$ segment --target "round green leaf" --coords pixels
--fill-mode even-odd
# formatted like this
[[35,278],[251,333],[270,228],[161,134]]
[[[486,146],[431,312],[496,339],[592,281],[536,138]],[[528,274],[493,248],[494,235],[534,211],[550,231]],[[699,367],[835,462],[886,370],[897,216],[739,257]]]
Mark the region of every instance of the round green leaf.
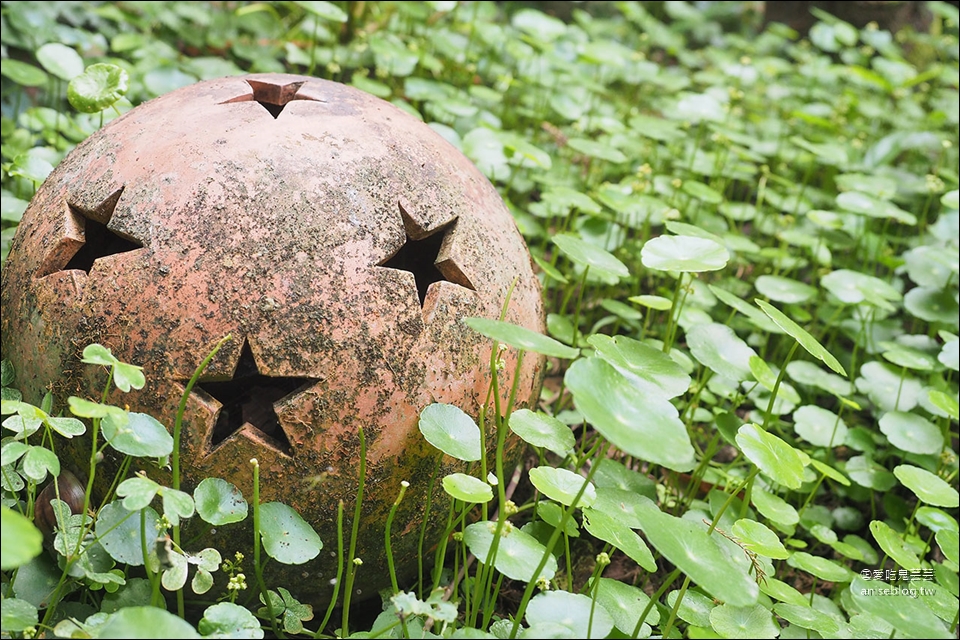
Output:
[[569,426],[552,416],[522,408],[510,414],[509,425],[510,429],[526,442],[537,447],[541,447],[553,452],[562,457],[572,453],[576,442],[574,435]]
[[843,269],[839,269],[821,277],[821,285],[842,302],[849,304],[869,303],[875,306],[892,310],[891,302],[899,301],[903,296],[887,282],[879,278],[855,271]]
[[894,468],[893,473],[902,484],[915,493],[920,500],[927,504],[948,508],[955,508],[960,506],[960,495],[957,490],[938,476],[923,469],[912,465],[904,464]]
[[916,570],[921,569],[921,561],[913,551],[904,541],[899,534],[884,522],[876,520],[870,522],[869,528],[881,549],[899,566],[909,570]]
[[177,638],[201,638],[200,634],[195,630],[191,624],[178,616],[163,609],[147,606],[133,606],[123,608],[112,614],[103,626],[98,629],[96,637],[100,638],[121,639]]
[[800,606],[809,607],[809,602],[806,596],[793,587],[777,579],[767,576],[766,580],[760,582],[760,591],[776,600],[794,605]]
[[[558,504],[550,500],[539,500],[536,506],[537,514],[543,521],[555,528],[560,528],[563,515],[563,508]],[[578,524],[575,518],[568,517],[563,523],[563,534],[573,537],[579,537],[580,533]]]
[[18,154],[14,159],[13,165],[10,170],[11,175],[19,176],[36,184],[42,183],[53,170],[53,166],[48,160],[37,153],[41,148],[35,147],[25,152]]
[[[532,536],[518,529],[513,529],[501,536],[494,564],[495,568],[509,578],[525,582],[532,582],[540,578],[551,580],[555,574],[557,567],[556,559],[550,554],[540,576],[533,575],[541,559],[547,552],[545,547]],[[464,532],[463,540],[472,554],[482,563],[486,564],[496,528],[497,522],[478,522],[467,526]]]
[[[710,611],[717,606],[717,601],[695,589],[688,589],[680,603],[677,613],[678,617],[693,626],[710,627]],[[668,593],[666,600],[669,607],[673,609],[679,596],[679,590],[673,590]]]
[[822,580],[841,583],[848,582],[855,577],[854,573],[845,567],[824,557],[811,555],[806,552],[796,551],[787,560],[787,564],[811,574]]
[[889,349],[885,350],[882,354],[885,359],[898,366],[920,371],[930,371],[937,367],[937,359],[932,355],[922,351],[900,345],[896,345]]
[[946,558],[955,564],[960,563],[960,535],[956,530],[948,529],[941,529],[936,532],[936,540],[938,545]]
[[684,120],[696,123],[701,121],[722,122],[726,117],[724,106],[716,97],[708,93],[697,94],[683,93],[674,108],[666,110],[665,115],[676,120]]
[[590,268],[590,273],[599,276],[613,285],[622,278],[629,276],[629,271],[623,263],[609,252],[598,246],[571,235],[557,235],[552,238],[552,242],[557,245],[561,252],[574,262],[584,267]]
[[723,197],[721,193],[701,182],[694,180],[685,180],[681,187],[683,192],[699,200],[712,204],[718,204],[723,201]]
[[492,489],[490,485],[476,477],[461,473],[455,473],[445,476],[442,480],[442,484],[445,491],[453,497],[459,500],[470,503],[485,503],[490,501],[493,497]]
[[[118,562],[142,567],[144,560],[141,545],[141,534],[140,517],[124,507],[120,501],[114,501],[103,507],[97,517],[95,527],[100,543],[110,556]],[[145,507],[145,538],[149,541],[156,540],[159,535],[159,516],[151,507]]]
[[716,323],[694,325],[686,332],[687,344],[693,357],[702,364],[718,374],[735,381],[743,381],[752,379],[750,363],[751,357],[756,357],[756,352],[749,346],[728,326]]
[[846,424],[838,415],[827,409],[813,405],[805,405],[796,409],[793,414],[794,420],[794,429],[798,436],[816,446],[833,447],[844,445],[848,429]]
[[849,159],[845,148],[835,143],[812,143],[799,136],[793,136],[788,140],[803,149],[813,154],[822,162],[829,165],[836,166],[846,165]]
[[552,357],[572,359],[578,355],[579,350],[567,346],[549,337],[521,326],[502,321],[476,317],[463,318],[464,324],[481,334],[487,337],[520,350],[537,352]]
[[29,628],[35,628],[38,624],[39,620],[37,607],[33,604],[22,599],[9,597],[11,598],[4,598],[0,610],[0,631],[3,631],[5,636],[11,632],[19,633]]
[[672,308],[672,301],[668,298],[655,295],[640,295],[628,298],[630,301],[656,310],[666,310]]
[[911,315],[929,322],[940,322],[956,326],[960,307],[954,298],[952,292],[948,290],[923,287],[915,287],[904,296],[904,307]]
[[891,585],[881,581],[868,581],[857,575],[850,584],[850,592],[854,605],[861,611],[886,621],[898,630],[906,638],[956,638],[955,632],[950,632],[947,627],[931,610],[924,598],[915,598],[902,593],[883,593],[881,598],[877,591],[891,589]]
[[67,96],[70,103],[74,108],[83,113],[97,113],[111,106],[127,92],[128,84],[127,71],[113,64],[99,63],[90,66],[80,75],[73,78],[68,85]]
[[164,426],[150,415],[136,412],[128,412],[128,419],[125,424],[116,419],[115,414],[109,413],[104,417],[101,423],[103,435],[112,448],[122,453],[137,457],[162,457],[171,454],[173,450],[173,438]]
[[20,85],[30,87],[40,86],[46,84],[48,80],[48,75],[42,70],[30,64],[18,60],[10,59],[4,59],[1,67],[0,65],[0,73]]
[[481,459],[481,434],[479,428],[471,417],[454,405],[436,403],[426,406],[420,416],[419,429],[429,443],[446,454],[463,461],[476,461]]
[[[577,359],[565,373],[565,384],[572,394],[579,411],[603,436],[623,452],[678,471],[688,471],[694,467],[694,452],[686,428],[680,420],[676,408],[661,394],[654,394],[630,381],[607,362],[599,358]],[[643,407],[644,411],[638,411],[636,407]]]
[[927,398],[930,404],[943,413],[938,413],[932,409],[930,411],[939,415],[948,416],[956,420],[960,417],[960,405],[956,397],[951,397],[939,390],[927,388]]
[[780,632],[780,628],[775,622],[771,611],[761,604],[741,607],[725,603],[711,609],[710,621],[714,631],[724,638],[776,638]]
[[666,398],[672,398],[683,393],[689,388],[691,379],[675,361],[661,350],[626,336],[608,336],[601,334],[594,334],[588,338],[588,343],[596,349],[598,355],[616,368],[620,373],[642,385],[650,386],[654,392],[662,392]]
[[778,535],[761,523],[748,519],[740,519],[735,522],[731,530],[732,534],[738,538],[746,548],[760,555],[773,559],[786,559],[789,555]]
[[622,163],[627,161],[627,157],[622,152],[608,144],[594,140],[583,138],[570,138],[567,142],[568,146],[578,152],[599,159],[606,160],[613,163]]
[[26,564],[42,552],[43,535],[30,520],[21,514],[5,506],[0,506],[0,569],[6,571],[14,569]]
[[206,608],[203,617],[198,623],[198,630],[202,636],[206,637],[259,639],[264,637],[264,632],[258,619],[246,608],[230,602],[221,602]]
[[52,42],[43,45],[36,50],[35,54],[38,61],[48,72],[63,80],[69,81],[84,72],[84,64],[82,59],[75,49],[57,42]]
[[40,482],[45,479],[48,473],[57,477],[60,473],[60,461],[54,452],[42,446],[30,446],[22,458],[22,466],[23,472],[27,477],[36,482]]
[[348,17],[344,11],[334,3],[320,0],[296,0],[295,4],[305,9],[314,16],[327,21],[343,23],[347,21]]
[[511,19],[511,25],[541,42],[551,42],[566,33],[568,27],[562,20],[534,9],[524,8],[516,12]]
[[199,483],[194,492],[194,499],[198,515],[206,522],[216,526],[220,526],[242,521],[247,517],[248,506],[241,492],[235,485],[219,478],[206,478]]
[[763,430],[757,425],[752,423],[747,423],[739,428],[736,438],[736,442],[746,457],[766,475],[775,481],[790,489],[797,489],[802,485],[804,464],[797,450],[778,437]]
[[879,491],[887,491],[896,484],[896,477],[867,455],[853,457],[847,460],[845,467],[846,474],[859,485]]
[[758,487],[754,487],[751,496],[753,504],[761,514],[772,522],[779,526],[791,527],[799,522],[799,515],[794,507],[775,494],[770,493]]
[[828,465],[812,457],[809,462],[815,469],[823,475],[845,486],[850,486],[850,480],[839,471]]
[[725,267],[730,257],[726,248],[714,241],[704,238],[689,236],[662,236],[647,241],[641,250],[641,262],[646,268],[663,271],[698,272],[719,270]]
[[891,411],[883,415],[879,421],[880,430],[884,433],[893,445],[904,451],[919,454],[937,454],[942,450],[944,443],[942,433],[938,427],[918,414],[899,411]]
[[868,396],[871,401],[884,411],[910,411],[918,402],[922,387],[919,381],[877,361],[864,362],[860,369],[859,375],[855,380],[856,389]]
[[162,487],[157,482],[145,477],[137,476],[123,481],[117,488],[117,495],[123,499],[122,503],[125,508],[130,511],[136,511],[149,505]]
[[277,502],[270,502],[260,506],[259,528],[264,549],[274,559],[284,564],[296,565],[304,563],[316,557],[322,548],[322,542],[312,527],[290,506]]
[[532,629],[541,624],[559,624],[571,630],[574,638],[605,638],[613,628],[615,622],[602,606],[596,606],[593,599],[588,596],[559,590],[541,593],[530,600],[526,613],[526,618]]
[[707,534],[705,525],[699,522],[675,517],[660,511],[652,501],[645,500],[641,514],[641,527],[649,542],[667,559],[713,596],[735,606],[750,606],[756,602],[759,592],[756,582],[743,565],[730,562],[730,557],[713,536]]
[[954,189],[943,194],[940,199],[941,203],[944,207],[955,209],[960,208],[960,190]]
[[780,602],[774,605],[773,612],[797,627],[815,631],[825,638],[838,637],[840,630],[840,625],[834,618],[806,604],[793,604]]
[[571,506],[578,493],[586,482],[586,487],[577,503],[577,507],[589,507],[596,499],[596,487],[580,475],[566,469],[546,466],[540,466],[529,470],[529,479],[539,491],[548,497],[566,506]]
[[846,375],[845,371],[838,361],[812,336],[780,311],[765,301],[757,299],[756,303],[769,317],[789,335],[795,339],[809,353],[822,361],[835,372],[841,375]]
[[954,517],[942,510],[934,507],[922,506],[916,510],[916,517],[917,521],[935,532],[945,529],[960,532],[960,526]]
[[118,389],[124,392],[129,392],[131,388],[142,389],[145,384],[145,377],[142,371],[142,367],[119,362],[113,366],[113,379]]
[[[629,636],[633,633],[641,613],[646,607],[650,597],[640,589],[618,580],[607,578],[601,578],[597,581],[596,596],[597,602],[611,617],[614,625],[620,632]],[[645,620],[644,624],[656,625],[660,620],[659,612],[656,607],[652,607]],[[648,635],[641,632],[640,637]]]
[[960,340],[954,339],[944,344],[938,356],[938,360],[947,367],[955,371],[960,371]]
[[52,429],[61,435],[67,438],[82,435],[86,430],[84,423],[77,419],[69,417],[51,417],[46,421]]
[[960,268],[957,263],[956,248],[952,252],[944,247],[927,245],[921,245],[906,252],[902,255],[910,279],[920,286],[936,289],[943,289]]
[[179,526],[179,518],[189,518],[194,514],[195,506],[192,497],[187,493],[167,487],[163,487],[161,492],[164,515],[173,526]]
[[907,225],[916,225],[916,216],[904,210],[887,200],[882,200],[857,191],[847,191],[839,194],[836,198],[837,205],[844,210],[874,218],[885,219],[889,218]]
[[755,285],[758,292],[772,300],[787,304],[796,304],[805,302],[816,296],[817,289],[793,279],[780,276],[763,275],[757,278]]
[[567,284],[569,281],[558,269],[548,262],[534,255],[532,257],[534,261],[548,277],[563,284]]
[[649,549],[641,537],[632,530],[628,525],[603,511],[588,507],[583,510],[585,528],[590,534],[599,539],[609,543],[621,551],[649,572],[653,573],[657,571],[656,563]]

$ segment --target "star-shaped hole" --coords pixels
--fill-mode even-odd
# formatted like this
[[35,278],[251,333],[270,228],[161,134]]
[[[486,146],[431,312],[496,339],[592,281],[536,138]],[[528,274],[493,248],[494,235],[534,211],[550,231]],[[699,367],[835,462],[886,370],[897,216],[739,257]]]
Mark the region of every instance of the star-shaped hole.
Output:
[[201,382],[196,385],[221,404],[211,436],[210,450],[214,449],[235,433],[242,430],[256,430],[253,434],[288,456],[292,454],[291,443],[280,422],[275,406],[289,396],[293,395],[316,382],[316,379],[295,377],[274,377],[262,375],[247,341],[245,341],[232,379],[225,381]]
[[274,119],[278,117],[288,103],[294,100],[305,100],[316,101],[316,99],[308,96],[297,95],[305,81],[299,81],[283,84],[247,79],[246,81],[252,90],[252,94],[246,94],[226,101],[220,104],[255,101],[267,110]]
[[121,253],[143,249],[143,243],[138,239],[113,230],[109,226],[116,206],[123,191],[121,187],[93,209],[85,209],[68,201],[64,203],[65,208],[64,235],[52,244],[37,273],[37,277],[43,277],[59,271],[70,270],[80,270],[89,274],[96,260]]
[[401,205],[399,209],[404,223],[406,238],[404,243],[395,254],[378,266],[386,268],[413,272],[421,308],[423,307],[429,286],[435,282],[446,281],[474,290],[476,289],[451,258],[442,259],[440,255],[457,222],[457,217],[434,229],[428,231],[414,221]]

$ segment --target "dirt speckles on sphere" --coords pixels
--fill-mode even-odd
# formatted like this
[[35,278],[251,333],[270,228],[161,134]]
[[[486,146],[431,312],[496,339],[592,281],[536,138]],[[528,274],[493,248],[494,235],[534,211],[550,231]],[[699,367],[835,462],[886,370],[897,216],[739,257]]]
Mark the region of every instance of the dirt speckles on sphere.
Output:
[[[223,477],[251,496],[250,458],[260,460],[263,501],[285,501],[310,521],[326,544],[335,544],[335,506],[342,499],[350,510],[356,493],[360,427],[368,438],[368,474],[359,553],[367,566],[383,566],[382,524],[402,479],[412,482],[393,524],[395,532],[417,529],[438,453],[424,443],[417,427],[419,411],[431,402],[453,403],[474,416],[487,393],[490,343],[460,323],[467,316],[498,317],[513,282],[507,320],[542,332],[540,292],[524,242],[496,190],[464,156],[421,122],[385,102],[347,86],[305,77],[267,74],[200,82],[141,105],[80,144],[47,179],[25,212],[1,277],[3,356],[13,359],[26,400],[38,403],[49,387],[61,403],[71,394],[94,397],[104,382],[103,370],[79,364],[78,352],[92,341],[107,345],[120,359],[144,366],[148,385],[140,392],[112,396],[112,402],[151,414],[171,427],[185,383],[212,346],[228,332],[235,337],[215,358],[188,403],[181,446],[185,490],[207,477]],[[333,591],[329,583],[298,580],[299,573],[334,575],[337,567],[326,555],[298,568],[271,563],[276,583],[299,588],[298,598],[322,605]],[[539,395],[543,359],[525,357],[517,404],[531,406]],[[396,538],[393,548],[401,573],[416,569],[417,535]],[[246,524],[220,528],[215,544],[227,555],[247,543]],[[66,466],[80,470],[90,445],[78,439],[58,445]],[[376,594],[387,572],[363,569],[358,576],[364,594]],[[446,495],[438,489],[427,529],[436,536]],[[151,477],[168,482],[150,461],[139,461]],[[97,489],[103,496],[112,475],[107,468]],[[108,455],[103,464],[116,468],[120,460]],[[444,459],[444,472],[456,470],[455,461]]]

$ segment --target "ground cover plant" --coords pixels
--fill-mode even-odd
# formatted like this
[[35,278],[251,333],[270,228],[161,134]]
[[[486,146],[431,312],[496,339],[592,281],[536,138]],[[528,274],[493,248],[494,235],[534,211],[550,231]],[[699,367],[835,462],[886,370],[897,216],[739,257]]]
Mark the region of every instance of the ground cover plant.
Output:
[[[762,27],[751,3],[608,3],[564,21],[529,7],[474,2],[50,3],[2,3],[2,255],[35,188],[73,146],[131,106],[197,80],[249,72],[287,71],[347,82],[421,117],[478,165],[507,201],[539,267],[547,309],[547,337],[488,319],[466,321],[500,348],[546,354],[552,367],[537,411],[492,405],[477,420],[445,404],[424,406],[419,423],[426,440],[452,457],[478,461],[475,473],[435,478],[456,500],[445,544],[425,554],[419,582],[393,585],[378,600],[351,607],[356,515],[363,501],[341,506],[339,539],[320,541],[289,506],[259,501],[256,463],[252,488],[210,477],[189,493],[144,477],[117,478],[115,497],[100,505],[82,481],[47,482],[61,472],[55,444],[63,437],[92,436],[90,469],[103,448],[177,464],[178,428],[94,399],[52,398],[24,403],[10,365],[2,369],[2,633],[13,637],[200,637],[956,637],[958,622],[958,300],[960,228],[957,10],[947,3],[926,3],[933,16],[929,33],[854,26],[824,14],[804,37],[777,23]],[[263,562],[297,563],[322,548],[341,559],[342,597],[323,612],[297,601],[295,585],[263,584]],[[256,558],[222,557],[217,549],[190,549],[177,533],[184,517],[223,527],[253,518]],[[85,345],[83,365],[102,369],[106,390],[143,386],[139,363],[121,363],[102,345]],[[530,445],[531,456],[519,473],[483,456],[482,441],[502,443],[511,431]],[[276,540],[294,529],[305,541],[286,556]],[[39,509],[47,538],[31,523]]]

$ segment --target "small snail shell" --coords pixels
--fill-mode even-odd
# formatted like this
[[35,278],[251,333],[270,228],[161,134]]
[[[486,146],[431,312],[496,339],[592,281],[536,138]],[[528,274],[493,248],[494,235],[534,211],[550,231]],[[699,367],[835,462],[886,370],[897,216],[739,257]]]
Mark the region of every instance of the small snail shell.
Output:
[[48,484],[37,496],[34,513],[34,522],[47,539],[51,537],[57,526],[56,517],[50,501],[57,499],[57,485],[59,485],[59,499],[65,502],[70,508],[73,514],[82,513],[86,488],[77,478],[74,474],[67,470],[61,470],[60,475]]

